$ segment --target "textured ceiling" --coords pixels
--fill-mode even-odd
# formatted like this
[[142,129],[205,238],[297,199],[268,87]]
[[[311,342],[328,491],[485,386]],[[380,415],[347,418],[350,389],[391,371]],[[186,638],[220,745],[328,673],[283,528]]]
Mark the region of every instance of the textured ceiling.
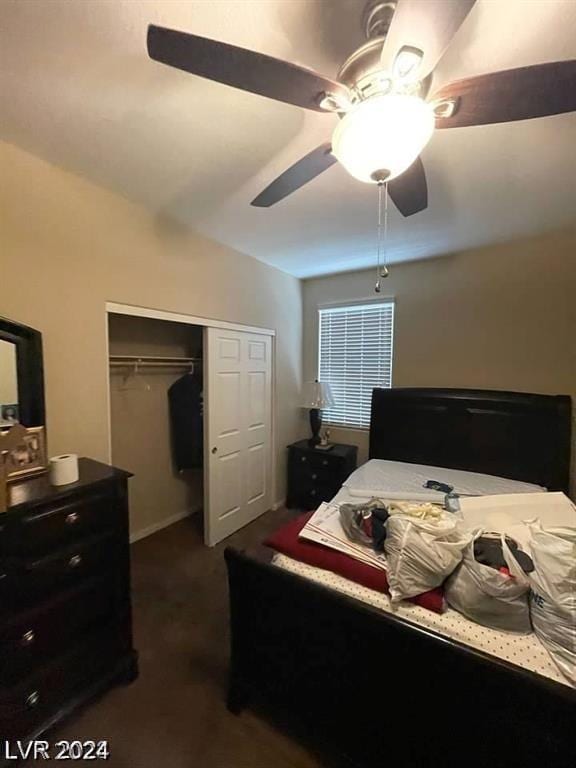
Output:
[[[145,49],[146,28],[150,22],[217,38],[303,64],[330,75],[362,40],[360,20],[365,0],[0,0],[0,137],[144,205],[161,217],[173,217],[213,238],[293,274],[303,277],[372,265],[375,257],[376,188],[355,181],[338,165],[272,209],[254,209],[249,204],[259,191],[294,161],[332,134],[335,117],[307,112],[203,80],[148,60]],[[409,260],[536,233],[574,223],[576,206],[576,113],[512,124],[438,131],[423,154],[431,199],[428,210],[405,220],[394,210],[390,218],[390,261]],[[435,86],[456,78],[512,67],[576,57],[576,0],[479,0],[435,73]]]

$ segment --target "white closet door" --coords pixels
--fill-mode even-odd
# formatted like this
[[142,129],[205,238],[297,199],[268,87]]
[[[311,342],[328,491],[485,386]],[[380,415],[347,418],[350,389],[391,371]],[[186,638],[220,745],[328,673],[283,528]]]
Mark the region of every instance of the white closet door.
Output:
[[205,339],[205,405],[204,409],[205,431],[205,507],[204,516],[205,544],[212,546],[253,520],[272,506],[272,447],[271,443],[272,395],[271,336],[256,333],[207,328]]

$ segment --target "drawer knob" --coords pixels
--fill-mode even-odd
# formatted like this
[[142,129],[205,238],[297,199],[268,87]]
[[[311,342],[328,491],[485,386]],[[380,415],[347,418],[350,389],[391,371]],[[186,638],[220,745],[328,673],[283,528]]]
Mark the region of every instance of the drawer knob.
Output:
[[77,523],[79,519],[79,514],[76,512],[71,512],[66,516],[65,521],[67,525],[73,525]]
[[317,490],[313,489],[311,491],[311,496],[315,496],[316,495],[316,491]]
[[324,459],[322,463],[324,467],[325,466],[328,466],[328,460]]
[[77,555],[72,556],[69,561],[69,567],[72,568],[77,568],[82,562],[82,558],[79,554],[75,554]]
[[22,635],[20,643],[22,647],[28,647],[32,645],[35,641],[35,634],[33,630],[28,630]]
[[312,479],[315,480],[317,479],[317,474],[313,473],[312,475]]
[[35,708],[39,704],[40,698],[38,691],[34,691],[30,693],[26,699],[26,705],[30,708]]

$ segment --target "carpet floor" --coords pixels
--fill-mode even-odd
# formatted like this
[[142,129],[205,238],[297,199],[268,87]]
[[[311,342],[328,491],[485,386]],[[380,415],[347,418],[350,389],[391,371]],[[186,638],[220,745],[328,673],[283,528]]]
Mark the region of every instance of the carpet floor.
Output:
[[132,575],[135,646],[139,653],[140,676],[133,684],[113,689],[48,735],[52,745],[59,739],[108,740],[110,756],[105,764],[112,768],[317,768],[321,765],[313,755],[269,724],[247,710],[238,717],[229,713],[225,706],[228,657],[228,596],[223,552],[226,544],[242,547],[256,543],[294,514],[283,509],[268,513],[221,544],[211,549],[204,547],[199,522],[190,517],[132,545]]

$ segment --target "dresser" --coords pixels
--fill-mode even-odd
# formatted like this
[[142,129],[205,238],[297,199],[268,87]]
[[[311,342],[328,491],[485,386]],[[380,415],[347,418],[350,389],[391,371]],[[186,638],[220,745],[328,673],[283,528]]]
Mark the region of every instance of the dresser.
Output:
[[328,501],[334,497],[347,477],[353,472],[357,464],[357,447],[352,445],[335,444],[331,450],[325,451],[310,447],[307,440],[303,440],[288,446],[288,476],[287,507],[292,508],[297,508],[305,510],[314,509],[323,501]]
[[50,486],[46,475],[11,485],[8,511],[0,516],[0,741],[36,737],[78,707],[116,683],[133,681],[137,675],[137,658],[132,643],[127,483],[130,473],[87,459],[80,459],[80,481],[58,488]]

